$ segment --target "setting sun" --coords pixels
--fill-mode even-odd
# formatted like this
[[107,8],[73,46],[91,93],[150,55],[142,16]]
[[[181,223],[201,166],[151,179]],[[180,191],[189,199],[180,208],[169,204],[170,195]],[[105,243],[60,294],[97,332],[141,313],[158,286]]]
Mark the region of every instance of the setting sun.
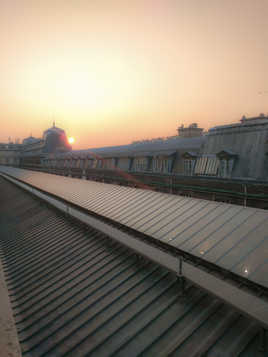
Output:
[[75,141],[75,139],[73,137],[69,137],[68,140],[69,144],[73,144]]

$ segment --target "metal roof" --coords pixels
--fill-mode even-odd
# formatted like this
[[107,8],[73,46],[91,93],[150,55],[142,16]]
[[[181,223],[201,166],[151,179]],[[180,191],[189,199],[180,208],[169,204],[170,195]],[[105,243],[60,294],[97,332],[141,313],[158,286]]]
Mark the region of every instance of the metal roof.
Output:
[[118,146],[106,147],[72,151],[73,154],[78,155],[89,155],[93,156],[93,157],[97,155],[109,157],[118,156],[129,156],[138,155],[143,152],[148,152],[152,154],[156,151],[163,152],[167,150],[175,150],[184,149],[184,150],[197,149],[198,150],[201,146],[205,139],[204,135],[199,137],[185,138],[178,137],[164,140],[159,140],[145,141],[140,143]]
[[109,158],[131,157],[162,156],[169,156],[173,155],[177,152],[173,149],[174,150],[150,151],[140,151],[142,150],[136,151],[128,151],[130,150],[120,151],[102,152],[100,153],[89,150],[82,150],[69,152],[65,154],[60,154],[60,153],[55,155],[56,158],[64,159],[68,159],[69,157],[76,158],[83,158],[96,159]]
[[70,220],[17,187],[0,179],[0,230],[1,254],[13,307],[22,350],[24,356],[129,356],[200,356],[205,354],[209,357],[220,356],[265,356],[265,352],[259,349],[267,344],[267,336],[263,335],[262,347],[259,338],[259,327],[253,322],[198,288],[187,283],[183,294],[175,275],[153,263],[140,257],[91,228],[83,226],[74,220]]
[[228,204],[178,196],[145,190],[69,178],[48,174],[7,167],[1,167],[1,171],[9,174],[32,185],[69,201],[75,204],[120,223],[200,258],[215,264],[225,269],[268,288],[268,211],[259,209],[232,205]]

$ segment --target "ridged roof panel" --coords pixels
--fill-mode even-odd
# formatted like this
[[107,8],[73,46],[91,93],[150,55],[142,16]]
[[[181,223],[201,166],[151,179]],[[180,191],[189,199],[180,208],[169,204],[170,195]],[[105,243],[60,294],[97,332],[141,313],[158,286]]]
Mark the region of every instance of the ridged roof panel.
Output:
[[95,213],[106,217],[152,237],[217,265],[234,273],[268,288],[268,272],[267,268],[268,246],[268,212],[264,210],[192,198],[189,198],[151,191],[70,178],[43,173],[5,167],[1,167],[1,171],[6,173]]
[[23,356],[35,357],[44,356],[165,356],[170,355],[179,356],[206,355],[210,357],[220,354],[227,355],[254,355],[258,352],[259,342],[258,334],[259,328],[255,323],[241,315],[217,299],[210,296],[203,291],[189,284],[183,295],[175,275],[146,259],[141,259],[130,250],[114,242],[110,238],[59,213],[15,186],[0,179],[1,257],[3,261],[9,290],[15,315]]

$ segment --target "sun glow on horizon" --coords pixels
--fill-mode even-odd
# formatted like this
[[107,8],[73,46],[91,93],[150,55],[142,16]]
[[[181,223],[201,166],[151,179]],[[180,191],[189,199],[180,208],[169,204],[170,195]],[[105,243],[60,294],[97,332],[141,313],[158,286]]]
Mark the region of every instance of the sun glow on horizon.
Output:
[[1,40],[0,73],[0,112],[5,124],[1,126],[0,142],[6,142],[11,135],[13,139],[26,137],[31,132],[39,137],[45,128],[49,128],[54,116],[67,133],[72,133],[78,140],[73,142],[74,149],[120,145],[141,139],[175,135],[178,125],[196,123],[206,130],[214,126],[235,123],[244,114],[249,117],[261,112],[268,113],[267,91],[268,75],[267,66],[268,46],[264,46],[268,39],[268,23],[265,16],[268,10],[268,0],[206,1],[190,0],[186,2],[173,0],[159,1],[133,1],[129,7],[129,1],[83,1],[22,0],[18,1],[2,1],[0,6]]
[[75,141],[74,137],[68,137],[68,140],[69,144],[73,144]]

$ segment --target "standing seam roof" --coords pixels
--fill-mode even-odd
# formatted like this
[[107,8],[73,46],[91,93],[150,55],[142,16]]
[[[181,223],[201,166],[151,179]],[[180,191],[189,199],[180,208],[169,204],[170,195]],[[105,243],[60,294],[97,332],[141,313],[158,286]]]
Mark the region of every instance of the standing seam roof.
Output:
[[1,231],[0,250],[15,317],[19,338],[24,356],[192,356],[207,353],[207,356],[228,355],[251,356],[253,351],[261,356],[265,355],[258,350],[258,336],[259,328],[250,320],[242,316],[226,305],[197,288],[187,283],[184,295],[175,275],[146,259],[142,259],[131,251],[116,243],[106,236],[63,215],[11,184],[0,178],[1,199],[0,212],[0,227]]
[[7,167],[0,167],[1,171],[43,190],[55,195],[95,213],[108,218],[152,237],[167,244],[210,262],[267,288],[268,284],[268,212],[264,210],[248,207],[237,206],[229,204],[179,196],[139,189],[75,179],[43,173]]

